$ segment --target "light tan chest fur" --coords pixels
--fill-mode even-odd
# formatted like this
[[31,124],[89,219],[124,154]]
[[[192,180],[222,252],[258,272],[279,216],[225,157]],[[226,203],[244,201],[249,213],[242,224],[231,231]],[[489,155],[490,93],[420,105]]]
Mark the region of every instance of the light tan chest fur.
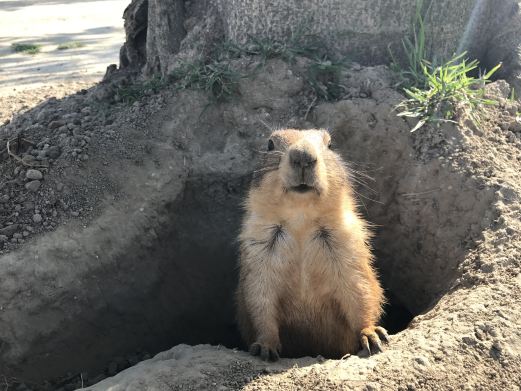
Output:
[[[323,309],[324,303],[333,300],[337,291],[353,285],[353,290],[357,282],[358,268],[355,262],[357,250],[363,243],[363,238],[359,237],[361,223],[356,215],[350,211],[337,212],[330,215],[320,215],[315,208],[299,205],[299,207],[278,209],[277,217],[270,214],[263,216],[253,213],[246,219],[241,239],[249,243],[249,256],[244,258],[242,266],[256,282],[266,284],[280,296],[287,310],[291,309],[293,319],[297,314],[308,314],[316,309]],[[330,247],[319,237],[322,230],[326,230],[330,235]],[[273,244],[273,229],[281,229],[280,237]]]

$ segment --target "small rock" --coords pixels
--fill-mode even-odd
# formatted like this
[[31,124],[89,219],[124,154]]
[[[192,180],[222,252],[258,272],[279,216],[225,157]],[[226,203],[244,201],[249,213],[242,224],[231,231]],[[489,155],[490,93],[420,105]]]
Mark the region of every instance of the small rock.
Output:
[[41,222],[43,219],[41,215],[41,214],[36,213],[38,214],[34,214],[32,218],[33,220],[33,222],[37,223],[41,223]]
[[55,129],[65,125],[65,123],[64,122],[60,120],[56,120],[49,123],[48,127],[51,129]]
[[30,165],[34,164],[35,162],[35,157],[30,154],[25,154],[22,158],[22,160],[25,164]]
[[4,235],[0,235],[0,243],[3,243],[8,241],[8,236]]
[[42,183],[38,180],[34,180],[27,183],[26,182],[25,188],[30,191],[32,192],[36,192],[39,188],[41,184]]
[[38,114],[36,118],[38,122],[41,122],[45,120],[47,115],[47,111],[45,110],[41,110]]
[[60,155],[61,154],[61,150],[59,146],[52,146],[47,149],[46,154],[49,158],[53,159],[57,159]]
[[41,180],[43,177],[43,175],[41,171],[33,169],[29,169],[26,173],[26,178],[30,180]]
[[22,239],[23,237],[23,235],[19,233],[15,233],[14,235],[13,233],[13,238],[18,239]]
[[8,202],[10,198],[9,195],[5,194],[6,195],[2,195],[0,198],[0,203],[4,203]]
[[429,362],[427,358],[422,356],[416,356],[414,360],[419,364],[423,366],[425,366],[429,365]]
[[1,229],[0,230],[0,235],[4,235],[9,237],[11,236],[18,231],[19,227],[19,225],[17,224],[14,224],[10,225]]
[[57,191],[61,192],[64,188],[64,184],[62,183],[58,183],[56,187]]

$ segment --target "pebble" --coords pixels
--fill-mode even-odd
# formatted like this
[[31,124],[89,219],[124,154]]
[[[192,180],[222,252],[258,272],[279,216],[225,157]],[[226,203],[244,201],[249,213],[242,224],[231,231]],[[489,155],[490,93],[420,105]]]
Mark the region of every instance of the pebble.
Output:
[[38,122],[41,122],[45,120],[46,118],[47,113],[46,110],[41,110],[38,114],[36,118]]
[[32,192],[36,192],[40,187],[41,183],[39,180],[34,180],[27,183],[26,182],[25,188],[28,190]]
[[33,222],[38,223],[40,223],[43,219],[41,215],[41,214],[36,213],[38,214],[34,214],[32,218]]
[[22,159],[22,161],[26,164],[30,165],[35,163],[35,157],[30,154],[25,154]]
[[65,125],[65,123],[64,122],[60,120],[56,120],[49,123],[49,125],[48,125],[50,129],[55,129]]
[[52,146],[47,149],[46,154],[49,158],[53,159],[57,159],[60,155],[61,154],[61,150],[59,146]]
[[30,180],[41,180],[43,177],[43,175],[41,171],[33,169],[29,169],[26,173],[26,178]]
[[19,225],[17,224],[14,224],[10,225],[1,229],[0,230],[0,235],[11,236],[18,231],[19,227]]
[[58,183],[56,186],[57,191],[61,192],[61,190],[62,192],[64,188],[64,184],[62,183]]
[[3,243],[8,241],[8,236],[4,235],[0,235],[0,243]]
[[6,195],[2,195],[0,198],[0,203],[4,203],[8,202],[10,198],[9,195],[5,194]]

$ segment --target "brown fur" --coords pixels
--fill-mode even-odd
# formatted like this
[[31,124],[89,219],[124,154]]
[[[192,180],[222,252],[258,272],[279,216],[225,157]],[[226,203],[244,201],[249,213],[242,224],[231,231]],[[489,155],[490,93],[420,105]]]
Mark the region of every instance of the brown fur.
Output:
[[[265,359],[277,359],[280,352],[285,356],[318,355],[334,358],[358,351],[361,346],[369,348],[367,341],[379,348],[379,337],[385,338],[384,330],[376,326],[382,312],[383,294],[372,265],[372,257],[368,241],[370,237],[366,222],[357,213],[348,171],[339,155],[329,149],[330,135],[324,130],[301,131],[290,129],[274,132],[271,137],[275,150],[266,152],[245,202],[246,211],[241,232],[240,279],[237,291],[238,319],[240,331],[252,354],[259,354]],[[290,151],[297,149],[317,159],[312,168],[302,169],[290,160]],[[301,193],[291,190],[302,183],[312,186],[313,190]]]

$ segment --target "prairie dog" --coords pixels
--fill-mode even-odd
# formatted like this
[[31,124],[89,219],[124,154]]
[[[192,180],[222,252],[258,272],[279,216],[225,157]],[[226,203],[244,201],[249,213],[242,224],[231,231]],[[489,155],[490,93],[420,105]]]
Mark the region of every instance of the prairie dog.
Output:
[[349,172],[340,156],[331,149],[331,137],[326,130],[304,130],[287,129],[273,132],[268,141],[259,169],[255,171],[253,181],[245,202],[245,214],[240,235],[240,265],[239,283],[236,294],[239,329],[252,354],[261,356],[265,360],[277,360],[281,354],[287,357],[309,355],[339,358],[349,353],[353,354],[364,348],[368,353],[381,351],[381,340],[387,342],[387,331],[376,325],[381,315],[384,296],[373,266],[367,224],[357,212]]

